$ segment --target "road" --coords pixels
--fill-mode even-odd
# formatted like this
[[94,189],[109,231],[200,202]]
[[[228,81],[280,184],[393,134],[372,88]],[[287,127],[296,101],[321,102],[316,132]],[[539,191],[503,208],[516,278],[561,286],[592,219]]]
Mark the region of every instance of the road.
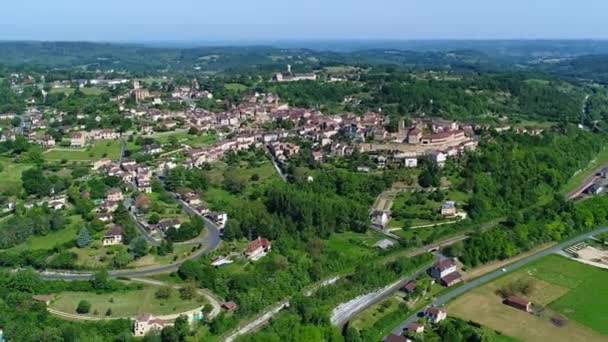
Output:
[[349,321],[353,317],[362,311],[371,306],[389,297],[400,289],[411,280],[415,280],[419,276],[426,271],[426,270],[431,264],[421,268],[413,274],[406,278],[397,281],[385,287],[372,292],[357,297],[348,302],[340,304],[332,311],[330,319],[331,323],[336,326],[341,327]]
[[[563,249],[571,245],[588,239],[600,233],[608,232],[608,226],[591,232],[586,233],[561,243],[553,247],[527,257],[508,265],[503,268],[509,271],[517,269],[551,254],[558,253]],[[499,269],[469,282],[438,298],[429,304],[429,306],[440,306],[472,289],[487,283],[505,274],[503,269]],[[401,335],[406,325],[415,321],[418,319],[418,312],[405,320],[392,331],[393,334]]]

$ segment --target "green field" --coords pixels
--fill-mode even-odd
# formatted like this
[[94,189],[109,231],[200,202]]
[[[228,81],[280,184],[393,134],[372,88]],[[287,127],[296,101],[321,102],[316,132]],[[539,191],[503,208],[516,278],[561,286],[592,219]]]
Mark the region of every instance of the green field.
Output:
[[195,147],[199,147],[214,144],[217,140],[217,135],[211,133],[195,135],[191,135],[187,133],[177,133],[173,134],[168,134],[160,136],[154,138],[158,143],[163,144],[167,144],[169,141],[169,137],[175,136],[179,142]]
[[[608,279],[608,271],[590,266],[555,255],[551,255],[512,273],[506,275],[490,283],[470,291],[447,305],[448,313],[467,320],[472,320],[526,341],[606,341],[608,337],[608,315],[606,309],[608,305],[608,290],[606,286]],[[524,295],[537,306],[541,306],[546,309],[538,316],[513,309],[501,303],[502,298],[497,295],[498,290],[518,281],[524,281],[530,284],[530,292]],[[568,318],[567,324],[560,327],[554,325],[550,319],[556,315],[561,315]]]
[[32,237],[22,244],[12,247],[16,250],[48,250],[64,244],[70,241],[75,240],[78,233],[82,226],[83,221],[81,217],[77,215],[74,215],[69,217],[70,221],[68,226],[60,230],[52,232],[44,236],[36,236]]
[[[100,88],[90,87],[83,87],[85,88],[80,88],[80,90],[83,94],[91,96],[97,96],[106,93],[106,90]],[[57,94],[62,93],[70,95],[74,93],[75,92],[75,88],[59,87],[61,88],[53,88],[48,92],[51,94]]]
[[238,83],[228,83],[224,85],[224,86],[226,90],[236,92],[241,92],[247,90],[248,87],[245,85]]
[[[192,300],[181,300],[177,290],[172,290],[171,296],[167,299],[156,299],[155,292],[160,288],[156,286],[145,286],[142,290],[138,290],[105,294],[97,294],[89,292],[66,292],[58,294],[50,306],[53,309],[70,314],[74,314],[79,301],[86,300],[91,303],[91,312],[86,316],[109,317],[133,317],[142,313],[151,313],[157,315],[166,315],[175,314],[197,308],[205,304],[204,298],[199,298]],[[105,316],[107,309],[111,309],[112,313],[110,316]]]
[[0,163],[2,166],[2,171],[0,171],[0,194],[15,195],[19,194],[21,191],[21,176],[24,171],[32,167],[32,165],[28,164],[20,164],[12,162],[9,158],[0,158]]
[[49,161],[57,161],[64,160],[71,161],[88,162],[104,158],[119,159],[120,155],[120,140],[109,140],[105,141],[103,140],[95,143],[95,144],[84,149],[52,149],[44,153],[44,158]]

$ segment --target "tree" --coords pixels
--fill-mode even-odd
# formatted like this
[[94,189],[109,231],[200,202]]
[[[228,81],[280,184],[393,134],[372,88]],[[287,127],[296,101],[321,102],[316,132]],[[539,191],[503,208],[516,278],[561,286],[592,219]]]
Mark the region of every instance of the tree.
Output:
[[117,268],[123,268],[127,266],[132,260],[133,258],[130,253],[129,253],[125,250],[121,250],[121,251],[117,253],[114,257],[112,261],[114,267]]
[[112,309],[110,308],[108,308],[105,314],[105,316],[111,316],[112,314]]
[[183,300],[189,300],[193,299],[196,294],[196,288],[191,284],[189,284],[185,286],[181,288],[180,288],[179,292],[180,294],[180,298]]
[[188,322],[188,318],[184,315],[180,315],[175,321],[174,323],[174,327],[177,335],[178,335],[180,341],[185,341],[186,338],[190,331],[190,326]]
[[90,312],[91,306],[90,302],[89,302],[85,300],[81,300],[78,304],[77,309],[76,307],[76,312],[80,314],[85,314]]
[[46,196],[50,194],[51,185],[48,179],[40,168],[33,168],[23,172],[21,177],[24,190],[29,195]]
[[162,329],[161,334],[161,341],[164,342],[180,342],[179,336],[176,331],[176,329],[172,326],[167,326]]
[[160,288],[155,292],[155,296],[157,299],[161,299],[165,300],[169,298],[170,298],[172,290],[170,287],[166,286]]
[[151,214],[150,215],[148,218],[148,223],[151,224],[158,224],[160,221],[160,215],[157,213],[155,212]]
[[149,248],[148,249],[148,244],[145,238],[141,236],[139,236],[131,241],[129,245],[129,249],[135,259],[141,258],[142,257],[148,254]]
[[76,243],[79,248],[83,248],[88,246],[91,243],[92,239],[87,228],[83,227],[78,234]]
[[103,269],[95,273],[91,279],[91,285],[94,289],[99,290],[106,290],[110,288],[111,286],[109,278],[109,274],[107,270]]

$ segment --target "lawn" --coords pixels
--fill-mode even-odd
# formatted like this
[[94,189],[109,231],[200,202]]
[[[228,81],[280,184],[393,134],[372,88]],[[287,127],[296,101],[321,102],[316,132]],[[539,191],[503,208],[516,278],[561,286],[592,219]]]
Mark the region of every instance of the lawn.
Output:
[[238,83],[226,83],[224,86],[226,90],[234,92],[241,92],[247,90],[248,87],[245,85]]
[[608,164],[608,148],[604,147],[592,161],[584,168],[573,175],[565,185],[561,188],[561,193],[565,194],[569,193],[578,187],[585,178],[589,176],[597,169],[603,165]]
[[[80,88],[80,91],[85,95],[93,96],[97,96],[106,93],[106,90],[100,88],[90,87],[83,87],[85,88]],[[74,93],[75,92],[75,88],[59,87],[61,88],[53,88],[48,92],[51,94],[57,94],[62,93],[70,95]]]
[[[448,313],[466,320],[474,321],[525,341],[604,341],[608,339],[608,330],[606,308],[608,304],[608,293],[605,285],[608,280],[608,272],[557,256],[553,255],[544,258],[513,273],[508,274],[490,283],[470,291],[447,305]],[[532,289],[526,296],[536,305],[545,306],[545,311],[539,316],[523,312],[504,305],[496,291],[508,284],[519,280],[527,281],[532,285]],[[557,327],[549,319],[558,313],[570,319],[565,326]]]
[[154,138],[158,143],[163,144],[167,144],[169,141],[169,137],[173,136],[177,138],[178,142],[189,145],[193,147],[200,147],[213,144],[217,141],[217,135],[214,133],[208,133],[195,135],[191,135],[187,133],[176,133],[174,134],[168,134],[160,136]]
[[44,153],[44,158],[49,161],[60,161],[60,160],[88,162],[98,160],[104,158],[108,158],[116,160],[119,159],[121,146],[119,140],[103,141],[103,140],[95,143],[95,144],[84,149],[71,149],[67,148],[63,149],[52,149]]
[[[111,317],[133,317],[142,313],[151,313],[157,315],[166,315],[175,314],[194,309],[203,305],[205,302],[203,298],[198,298],[194,300],[184,300],[180,299],[178,291],[173,289],[171,295],[168,299],[156,299],[155,292],[161,287],[153,286],[145,286],[142,290],[138,290],[122,292],[117,292],[109,294],[97,294],[89,292],[65,292],[58,295],[50,306],[53,309],[72,314],[76,313],[75,309],[81,300],[88,300],[91,304],[91,312],[86,316]],[[104,316],[109,308],[113,313],[109,316]]]
[[52,232],[44,236],[36,236],[32,237],[22,244],[13,247],[13,249],[20,250],[46,250],[55,248],[56,246],[60,246],[70,241],[75,240],[78,233],[82,225],[83,221],[81,217],[77,215],[70,216],[70,224],[63,229]]
[[0,163],[2,166],[2,171],[0,171],[0,194],[15,195],[19,194],[21,191],[21,176],[24,171],[32,167],[32,164],[25,164],[15,163],[7,158],[0,158]]
[[356,260],[363,258],[369,258],[374,255],[376,251],[373,245],[382,238],[372,232],[370,232],[363,234],[352,232],[346,232],[344,233],[338,233],[332,234],[330,238],[326,242],[325,248],[327,252],[335,252],[347,256],[351,259]]

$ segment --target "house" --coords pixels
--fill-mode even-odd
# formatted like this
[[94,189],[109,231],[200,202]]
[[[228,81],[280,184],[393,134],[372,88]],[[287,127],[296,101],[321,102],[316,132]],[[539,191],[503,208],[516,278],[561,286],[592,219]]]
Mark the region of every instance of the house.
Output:
[[102,222],[108,222],[113,220],[113,215],[109,213],[100,213],[96,215],[96,219],[101,221]]
[[388,211],[378,210],[374,210],[371,215],[371,224],[375,226],[384,229],[384,228],[390,219],[390,214]]
[[48,202],[48,207],[55,210],[60,210],[65,208],[66,206],[66,198],[62,196],[63,197],[58,197],[53,199]]
[[449,287],[453,285],[462,281],[462,275],[458,272],[452,272],[440,278],[439,281],[443,286]]
[[257,260],[261,258],[267,254],[271,249],[271,243],[268,239],[259,237],[258,238],[250,242],[245,252],[246,257],[250,260]]
[[33,295],[31,299],[37,302],[43,303],[48,306],[51,302],[53,298],[53,296],[51,295]]
[[183,198],[185,202],[186,202],[191,205],[200,205],[201,203],[201,199],[199,195],[195,193],[191,192],[184,194]]
[[423,333],[424,331],[424,325],[414,322],[412,322],[407,325],[405,329],[408,333],[412,334],[413,333]]
[[178,219],[174,218],[166,218],[168,219],[163,219],[157,224],[157,228],[162,231],[166,231],[167,229],[172,228],[178,229],[181,227],[181,223]]
[[114,202],[118,202],[123,200],[124,198],[121,190],[117,188],[112,188],[106,191],[106,200]]
[[144,336],[148,334],[149,332],[153,331],[160,332],[164,327],[172,324],[157,318],[151,314],[145,313],[138,316],[135,321],[134,328],[134,335],[138,337]]
[[75,132],[71,134],[70,141],[70,145],[73,147],[83,147],[86,143],[86,135],[82,132]]
[[118,202],[111,201],[105,200],[99,208],[100,212],[112,213],[118,209]]
[[98,170],[103,167],[110,165],[112,162],[111,160],[107,158],[103,158],[103,159],[98,160],[93,163],[93,170]]
[[403,336],[398,335],[394,334],[390,334],[383,340],[386,342],[410,342],[412,341],[408,339]]
[[228,218],[227,214],[223,212],[208,212],[206,215],[207,218],[217,225],[220,229],[224,228]]
[[222,308],[228,311],[233,311],[237,309],[238,307],[238,305],[233,301],[227,301],[222,304]]
[[415,168],[418,166],[418,162],[417,158],[405,158],[404,161],[405,167],[411,168]]
[[457,265],[453,259],[445,259],[435,262],[432,267],[428,271],[431,277],[435,278],[437,280],[449,274],[457,271]]
[[147,154],[158,154],[162,152],[162,148],[157,144],[151,144],[149,145],[144,145],[143,150],[144,153]]
[[413,281],[411,281],[404,285],[401,290],[404,292],[409,293],[413,293],[416,289],[417,287],[415,282]]
[[374,244],[374,247],[381,248],[379,249],[385,250],[390,248],[394,246],[395,244],[395,242],[389,239],[382,239]]
[[454,201],[447,201],[442,205],[441,210],[441,215],[445,217],[452,217],[456,215],[456,206]]
[[436,307],[429,307],[425,309],[424,313],[424,317],[426,317],[431,323],[436,324],[442,321],[447,318],[447,313],[446,311]]
[[122,227],[114,224],[110,225],[108,230],[102,239],[102,245],[105,246],[109,246],[118,245],[122,243],[123,239],[122,234],[123,230]]
[[504,299],[503,304],[507,305],[520,310],[527,312],[532,312],[532,302],[524,298],[517,296],[509,296],[508,298]]
[[608,167],[603,168],[600,172],[598,172],[597,176],[601,177],[602,178],[608,178]]

